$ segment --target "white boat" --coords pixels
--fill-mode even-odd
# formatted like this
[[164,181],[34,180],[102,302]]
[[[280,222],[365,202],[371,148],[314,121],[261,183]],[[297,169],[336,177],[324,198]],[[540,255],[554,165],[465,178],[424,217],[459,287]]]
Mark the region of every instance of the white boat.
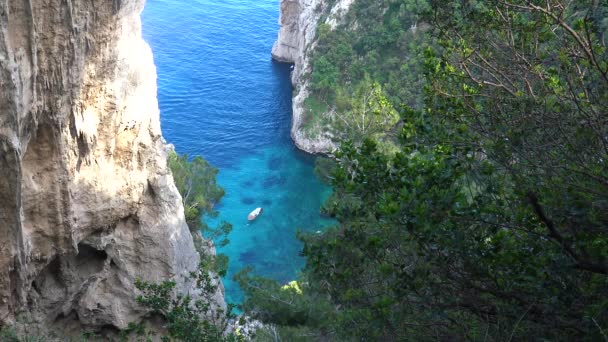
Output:
[[248,220],[251,221],[255,220],[261,213],[262,213],[263,209],[259,207],[255,209],[248,215]]

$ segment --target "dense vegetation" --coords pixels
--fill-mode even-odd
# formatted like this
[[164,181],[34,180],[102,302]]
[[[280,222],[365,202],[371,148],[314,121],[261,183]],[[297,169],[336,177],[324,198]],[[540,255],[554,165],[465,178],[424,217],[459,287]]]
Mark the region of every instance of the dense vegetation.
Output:
[[[395,110],[391,107],[405,104],[414,108],[420,108],[422,104],[422,91],[425,81],[422,72],[422,57],[425,47],[429,45],[431,39],[428,33],[428,25],[419,21],[419,12],[427,7],[426,2],[413,0],[387,1],[359,0],[354,2],[343,24],[333,31],[328,24],[320,23],[317,30],[317,42],[312,57],[313,70],[310,76],[311,94],[305,103],[307,114],[305,132],[313,137],[327,130],[338,139],[352,139],[355,134],[357,139],[372,136],[382,142],[392,145],[396,120],[390,112]],[[358,126],[345,130],[344,114],[362,119],[366,112],[359,109],[364,98],[376,92],[375,97],[386,99],[391,106],[387,120],[383,120],[381,125],[372,125],[372,130],[358,129]],[[329,112],[337,115],[325,115]]]
[[[317,99],[322,98],[341,115],[340,93],[366,82],[380,84],[392,106],[400,110],[398,153],[387,153],[378,134],[344,142],[336,156],[337,165],[329,178],[335,191],[323,210],[337,218],[340,224],[321,234],[302,235],[307,265],[298,281],[287,286],[243,272],[238,279],[248,296],[243,308],[252,315],[276,326],[274,333],[296,340],[608,340],[608,71],[608,2],[567,0],[418,1],[398,0],[379,1],[357,0],[350,14],[357,30],[319,28],[320,41],[312,76]],[[400,43],[412,25],[408,18],[429,24],[420,54],[404,54]],[[425,86],[419,103],[400,79],[412,78]]]
[[[270,324],[255,337],[262,341],[357,340],[383,341],[406,340],[467,340],[478,341],[545,340],[608,341],[608,50],[608,2],[584,0],[356,0],[344,24],[334,30],[322,23],[313,57],[308,129],[325,128],[344,141],[333,161],[320,161],[318,173],[331,183],[335,192],[322,209],[339,223],[323,233],[301,234],[307,264],[298,280],[283,285],[245,270],[235,277],[248,296],[241,308],[249,315]],[[224,194],[215,181],[217,170],[202,159],[172,154],[168,162],[184,202],[186,218],[202,257],[201,268],[189,276],[198,284],[198,298],[174,294],[175,281],[156,284],[138,282],[140,303],[166,319],[167,338],[188,341],[239,340],[238,336],[225,334],[230,313],[217,311],[208,304],[217,287],[212,273],[224,274],[227,259],[206,254],[200,232],[216,240],[230,230],[229,224],[208,228],[199,217],[216,214],[213,207]],[[147,338],[145,327],[133,324],[128,332]],[[3,330],[0,339],[22,341],[14,331]],[[332,110],[333,116],[321,115]]]

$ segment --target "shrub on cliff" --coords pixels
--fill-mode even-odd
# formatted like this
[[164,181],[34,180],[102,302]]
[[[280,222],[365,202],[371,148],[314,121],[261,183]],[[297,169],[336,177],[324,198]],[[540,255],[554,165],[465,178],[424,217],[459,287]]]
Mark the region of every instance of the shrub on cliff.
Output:
[[232,228],[230,224],[226,222],[222,222],[218,227],[213,228],[208,226],[203,220],[203,216],[215,217],[219,213],[213,208],[217,204],[225,194],[224,190],[218,185],[216,180],[218,169],[209,164],[206,160],[199,156],[194,157],[190,160],[187,154],[179,155],[173,151],[168,157],[168,164],[172,172],[176,186],[182,197],[186,221],[193,236],[196,247],[201,255],[205,254],[203,246],[204,242],[200,234],[209,240],[217,240],[222,238],[219,243],[221,246],[227,244],[228,240],[225,238]]
[[166,321],[165,327],[168,335],[163,337],[163,341],[171,341],[171,340],[188,342],[211,341],[239,341],[244,339],[232,334],[226,334],[229,320],[234,318],[230,306],[227,313],[213,305],[214,297],[218,287],[217,280],[211,274],[215,272],[215,267],[206,260],[202,260],[198,270],[190,274],[190,278],[197,283],[196,299],[189,294],[175,293],[176,282],[170,280],[159,283],[151,283],[138,280],[135,285],[142,294],[136,298],[139,303],[150,309],[152,313],[161,315]]
[[219,202],[225,193],[223,189],[218,185],[216,180],[218,169],[209,164],[206,160],[199,156],[195,156],[191,161],[186,154],[179,155],[173,151],[168,157],[168,164],[171,170],[176,186],[182,197],[185,214],[187,222],[193,229],[200,229],[202,224],[200,220],[202,214],[216,217],[217,213],[214,209],[214,205]]

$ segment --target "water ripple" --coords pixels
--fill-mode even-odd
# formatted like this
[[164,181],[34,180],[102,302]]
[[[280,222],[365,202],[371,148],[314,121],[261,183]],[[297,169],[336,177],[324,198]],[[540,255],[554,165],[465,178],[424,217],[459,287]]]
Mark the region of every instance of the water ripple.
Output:
[[[203,156],[220,169],[218,180],[227,193],[221,204],[219,218],[209,224],[225,219],[235,226],[229,238],[232,243],[219,250],[230,257],[229,275],[224,281],[227,299],[232,302],[240,302],[242,294],[230,277],[243,266],[252,266],[261,274],[283,281],[291,280],[304,263],[299,254],[302,245],[295,237],[295,229],[316,230],[327,222],[320,217],[319,210],[322,199],[329,190],[314,178],[310,157],[305,157],[294,148],[289,137],[291,114],[291,89],[288,66],[270,61],[270,52],[278,27],[278,0],[148,0],[142,17],[145,38],[152,46],[158,75],[158,94],[163,134],[167,140],[175,145],[178,152]],[[264,214],[250,226],[246,219],[247,213],[257,206],[265,206]]]

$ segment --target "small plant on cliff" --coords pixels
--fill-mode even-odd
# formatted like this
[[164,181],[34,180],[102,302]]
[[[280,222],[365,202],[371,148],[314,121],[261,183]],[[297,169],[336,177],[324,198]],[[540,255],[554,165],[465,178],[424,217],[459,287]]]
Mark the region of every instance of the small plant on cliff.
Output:
[[190,161],[187,154],[179,155],[173,151],[168,158],[168,164],[173,174],[175,183],[183,199],[183,203],[188,224],[197,228],[200,224],[200,214],[205,214],[216,217],[217,213],[213,208],[216,203],[222,198],[225,192],[217,183],[216,178],[218,169],[209,164],[206,160],[199,156],[196,156]]
[[225,193],[223,189],[217,184],[216,178],[218,169],[209,164],[206,160],[199,156],[194,157],[190,160],[187,154],[179,155],[173,151],[168,158],[168,164],[172,172],[176,186],[182,197],[186,221],[191,232],[197,249],[202,256],[204,253],[204,240],[202,239],[201,234],[208,239],[218,241],[220,246],[226,245],[229,241],[225,238],[232,228],[230,224],[223,222],[217,227],[213,228],[208,226],[201,218],[204,214],[211,217],[216,217],[218,213],[213,206],[218,203]]
[[245,294],[245,301],[239,306],[248,316],[266,324],[255,334],[258,341],[304,341],[335,340],[334,325],[336,318],[336,310],[324,293],[303,274],[296,280],[283,284],[271,279],[266,278],[254,274],[252,268],[245,268],[233,277]]
[[226,333],[229,321],[235,318],[230,304],[226,311],[214,306],[214,297],[218,288],[218,281],[213,275],[217,267],[205,258],[201,262],[197,271],[190,273],[190,279],[196,283],[196,296],[188,294],[175,294],[176,281],[170,280],[159,283],[154,283],[137,280],[135,286],[142,294],[137,297],[137,302],[150,309],[153,313],[161,315],[166,321],[167,336],[162,337],[163,341],[183,341],[187,342],[210,341],[243,341],[245,337],[229,333]]
[[23,335],[16,332],[16,330],[10,327],[2,327],[0,330],[0,342],[42,342],[47,340],[44,337],[31,335]]
[[168,165],[172,172],[176,186],[182,197],[186,222],[192,235],[195,246],[201,257],[198,271],[190,273],[190,277],[196,284],[196,295],[175,293],[176,281],[168,280],[158,283],[153,283],[137,280],[134,286],[143,293],[136,298],[139,303],[165,318],[168,335],[162,338],[166,341],[239,341],[244,337],[226,333],[229,320],[234,318],[229,304],[227,312],[213,305],[219,282],[218,276],[226,276],[228,258],[224,254],[215,255],[209,252],[208,240],[220,241],[218,245],[223,246],[229,242],[226,238],[231,229],[230,223],[222,222],[217,228],[211,228],[202,220],[202,216],[216,217],[218,213],[214,208],[226,192],[217,184],[216,178],[218,170],[198,155],[190,160],[186,154],[179,155],[173,151],[168,157]]
[[20,342],[21,340],[17,334],[13,329],[7,328],[2,328],[0,331],[0,341],[15,342]]

